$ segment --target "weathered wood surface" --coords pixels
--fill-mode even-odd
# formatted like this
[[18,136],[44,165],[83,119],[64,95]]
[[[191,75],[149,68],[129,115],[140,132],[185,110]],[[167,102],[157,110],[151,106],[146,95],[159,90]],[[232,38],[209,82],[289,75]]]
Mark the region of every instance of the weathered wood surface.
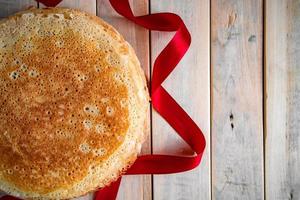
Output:
[[[57,7],[62,7],[78,9],[82,11],[84,11],[94,15],[96,15],[96,0],[63,0],[59,5],[58,3]],[[45,7],[45,6],[40,3],[40,7]]]
[[[172,175],[155,175],[153,184],[154,190],[153,192],[155,200],[189,200],[210,199],[210,130],[209,126],[210,112],[209,56],[209,0],[204,0],[182,1],[183,0],[161,1],[153,1],[151,3],[151,13],[162,12],[174,12],[180,15],[186,23],[192,35],[192,44],[187,54],[176,69],[164,83],[165,87],[178,102],[191,116],[202,129],[207,140],[207,147],[200,167],[190,172]],[[185,155],[190,151],[188,146],[179,138],[175,132],[156,112],[153,112],[152,128],[153,130],[153,152],[157,153]],[[152,64],[160,51],[164,48],[168,41],[174,33],[151,32],[151,56]]]
[[[206,134],[207,146],[203,161],[198,169],[183,174],[154,176],[152,181],[152,176],[130,176],[123,179],[118,199],[147,200],[192,199],[265,199],[300,199],[300,138],[300,38],[300,0],[265,0],[265,18],[263,23],[262,0],[196,0],[186,1],[178,0],[164,1],[146,0],[130,1],[136,15],[164,11],[177,13],[182,16],[192,34],[193,39],[191,48],[179,66],[163,85],[193,118]],[[134,48],[149,79],[151,70],[150,65],[174,33],[162,33],[154,32],[150,35],[148,31],[131,23],[114,12],[107,0],[65,0],[58,6],[76,8],[99,16],[114,26]],[[154,110],[153,119],[149,117],[148,124],[152,126],[153,153],[183,154],[189,153],[189,148]],[[0,18],[4,17],[38,4],[33,0],[0,0]],[[142,153],[151,153],[151,135],[149,129],[149,136]],[[263,74],[263,25],[265,32],[265,70]],[[263,112],[265,116],[265,129],[263,134]],[[209,67],[210,47],[211,45],[211,70]],[[80,199],[93,199],[91,194]],[[212,115],[210,132],[210,108]],[[210,85],[210,70],[211,72],[211,88]]]
[[266,145],[266,199],[278,200],[289,199],[300,199],[300,104],[300,0],[288,0],[284,1],[278,0],[267,0],[265,8],[265,20],[266,24],[265,33],[265,59],[266,63],[265,67],[266,87],[266,135],[265,139]]
[[[209,0],[204,0],[200,2],[193,1],[186,5],[178,0],[171,4],[164,4],[155,2],[152,7],[154,11],[164,10],[169,11],[174,11],[182,15],[187,22],[194,38],[192,48],[193,49],[181,64],[181,68],[185,67],[187,69],[179,69],[174,73],[166,84],[166,86],[176,98],[187,110],[202,128],[206,135],[208,142],[206,153],[203,158],[202,167],[192,172],[174,176],[166,176],[161,179],[157,178],[157,185],[160,181],[165,181],[172,184],[170,189],[166,184],[164,187],[156,187],[157,194],[155,199],[163,199],[167,197],[166,191],[170,192],[173,199],[181,199],[185,192],[193,192],[192,199],[196,199],[199,197],[206,199],[210,197],[209,148],[209,71]],[[110,6],[108,1],[102,0],[65,0],[57,6],[76,8],[93,14],[97,14],[113,25],[118,29],[134,48],[148,77],[150,76],[150,69],[149,65],[150,57],[149,31],[134,25],[116,14]],[[120,193],[117,199],[152,199],[152,193],[151,176],[134,176],[124,178]],[[32,4],[36,5],[35,1],[24,1],[0,0],[0,16],[4,17],[17,11],[26,8]],[[156,141],[155,152],[170,153],[167,151],[161,151],[163,144],[168,145],[167,139],[170,139],[171,144],[182,145],[182,149],[187,148],[173,133],[170,137],[166,135],[162,137],[163,143],[158,143],[161,137],[158,133],[152,138]],[[157,35],[153,34],[153,46],[150,52],[157,53],[164,45],[162,41],[166,41],[170,34],[163,34]],[[136,2],[131,2],[136,14],[145,14],[149,12],[149,2],[146,0]],[[149,137],[142,152],[147,153],[151,152],[151,138],[149,133]],[[194,98],[191,90],[186,89],[192,84],[196,86],[192,87],[198,91]],[[168,129],[164,128],[156,128],[156,131],[163,131],[162,134],[167,134]],[[183,86],[180,91],[176,85],[172,86],[173,82],[177,82],[177,86]],[[195,16],[190,16],[188,10],[192,10]],[[166,122],[160,121],[155,127],[162,125]],[[175,150],[178,146],[169,146],[168,148]],[[181,150],[171,153],[183,153]],[[157,115],[155,120],[160,120]],[[193,70],[196,73],[189,73]],[[41,3],[39,7],[44,7]],[[201,37],[197,37],[199,32]],[[156,56],[152,56],[152,61]],[[200,99],[203,103],[199,104]],[[82,198],[91,198],[91,196]],[[160,44],[155,46],[154,44]]]
[[262,0],[211,0],[211,70],[212,84],[211,88],[212,102],[212,195],[212,199],[263,199],[264,195],[263,150],[263,96],[262,33],[262,18]]
[[[142,28],[127,20],[123,17],[117,14],[111,6],[108,0],[97,0],[97,14],[103,19],[115,27],[133,47],[147,76],[148,80],[150,80],[149,51],[149,34],[148,30]],[[121,187],[118,196],[118,200],[143,200],[141,199],[148,200],[152,199],[152,182],[151,175],[125,176],[122,178]],[[148,4],[148,0],[143,0],[135,1],[131,0],[131,5],[133,10],[136,15],[141,15],[148,14],[148,10],[149,6]],[[150,121],[150,113],[149,115],[149,119],[147,123],[149,128],[147,132],[148,137],[146,142],[144,143],[142,151],[145,155],[151,153],[151,144]]]
[[36,1],[32,0],[0,0],[0,18],[6,17],[15,13],[19,11],[24,10],[32,6],[37,7],[37,5]]

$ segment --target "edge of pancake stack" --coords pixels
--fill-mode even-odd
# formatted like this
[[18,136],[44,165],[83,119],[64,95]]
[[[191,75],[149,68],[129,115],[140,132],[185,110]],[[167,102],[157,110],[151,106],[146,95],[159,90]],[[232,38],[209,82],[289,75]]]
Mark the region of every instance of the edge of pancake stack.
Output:
[[80,196],[97,189],[108,185],[115,180],[132,165],[141,149],[148,128],[146,122],[149,109],[149,97],[145,77],[133,49],[116,30],[99,18],[76,10],[57,8],[48,9],[31,9],[14,15],[0,21],[0,190],[17,197],[27,199],[66,199]]

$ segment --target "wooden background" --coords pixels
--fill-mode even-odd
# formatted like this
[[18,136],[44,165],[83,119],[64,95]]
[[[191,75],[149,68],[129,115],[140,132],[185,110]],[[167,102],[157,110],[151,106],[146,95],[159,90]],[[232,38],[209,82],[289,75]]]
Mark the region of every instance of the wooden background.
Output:
[[[192,47],[171,76],[163,84],[203,130],[207,141],[207,147],[201,165],[196,169],[189,172],[173,175],[126,176],[123,180],[118,199],[123,200],[164,200],[253,199],[287,200],[300,199],[300,0],[153,0],[132,0],[131,4],[135,14],[139,15],[164,11],[175,12],[183,18],[192,34]],[[107,0],[65,0],[58,6],[77,8],[99,16],[114,26],[134,48],[150,81],[151,67],[156,57],[173,34],[148,31],[129,22],[114,12]],[[189,150],[187,146],[174,132],[170,126],[153,110],[148,120],[151,127],[148,140],[144,146],[143,153],[152,153],[184,154]],[[31,6],[43,7],[32,0],[0,0],[0,17],[4,17]],[[81,199],[92,199],[91,194]]]

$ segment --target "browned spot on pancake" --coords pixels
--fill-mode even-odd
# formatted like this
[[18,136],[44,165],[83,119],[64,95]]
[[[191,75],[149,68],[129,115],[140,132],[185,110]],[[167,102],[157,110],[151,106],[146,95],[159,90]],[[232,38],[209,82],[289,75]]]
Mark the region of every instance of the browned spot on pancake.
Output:
[[[14,45],[13,50],[0,56],[6,60],[5,67],[0,70],[0,157],[1,163],[0,168],[6,179],[13,183],[19,188],[37,192],[44,193],[68,186],[81,180],[85,177],[89,166],[103,162],[120,145],[129,126],[128,117],[128,108],[124,102],[128,97],[127,86],[114,78],[115,74],[122,74],[119,68],[109,65],[106,60],[107,52],[96,47],[94,42],[82,38],[69,29],[65,29],[63,33],[56,35],[50,34],[43,36],[37,34],[28,41],[28,36],[20,38]],[[29,51],[24,51],[27,47]]]

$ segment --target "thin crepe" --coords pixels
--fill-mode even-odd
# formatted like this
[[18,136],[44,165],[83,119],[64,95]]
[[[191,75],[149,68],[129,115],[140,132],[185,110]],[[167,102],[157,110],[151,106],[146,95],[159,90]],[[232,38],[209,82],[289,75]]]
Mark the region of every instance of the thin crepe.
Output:
[[148,111],[148,93],[144,74],[133,50],[117,31],[97,17],[71,9],[52,8],[50,9],[32,9],[19,13],[0,22],[0,178],[0,189],[9,194],[22,198],[52,199],[56,198],[63,199],[75,197],[85,194],[90,191],[106,186],[119,177],[134,161],[141,148],[147,127],[145,123]]

